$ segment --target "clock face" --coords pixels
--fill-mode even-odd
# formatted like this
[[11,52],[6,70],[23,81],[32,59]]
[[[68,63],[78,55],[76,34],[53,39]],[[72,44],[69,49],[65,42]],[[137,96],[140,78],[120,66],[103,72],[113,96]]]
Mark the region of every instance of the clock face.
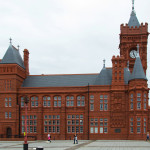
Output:
[[136,50],[132,50],[131,52],[130,50],[130,57],[132,58],[136,58],[137,52]]

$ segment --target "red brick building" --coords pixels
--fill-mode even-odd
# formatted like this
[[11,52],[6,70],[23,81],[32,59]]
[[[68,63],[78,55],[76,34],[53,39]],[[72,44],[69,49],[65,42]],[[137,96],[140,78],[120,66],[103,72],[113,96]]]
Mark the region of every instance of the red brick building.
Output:
[[28,135],[36,136],[39,139],[47,139],[47,134],[50,133],[53,139],[72,139],[76,131],[79,139],[145,139],[147,134],[150,130],[150,109],[148,105],[148,97],[149,89],[147,83],[146,73],[147,67],[147,42],[149,33],[148,32],[148,24],[139,23],[134,10],[134,6],[133,6],[130,18],[128,24],[120,26],[120,42],[119,46],[120,50],[120,56],[112,56],[112,67],[110,68],[105,67],[105,61],[100,73],[94,74],[42,75],[29,75],[29,52],[26,48],[24,51],[24,58],[22,59],[18,50],[10,42],[10,44],[3,58],[0,63],[0,137],[13,137],[24,134],[25,128],[25,112],[24,97],[26,94],[29,98],[28,109]]

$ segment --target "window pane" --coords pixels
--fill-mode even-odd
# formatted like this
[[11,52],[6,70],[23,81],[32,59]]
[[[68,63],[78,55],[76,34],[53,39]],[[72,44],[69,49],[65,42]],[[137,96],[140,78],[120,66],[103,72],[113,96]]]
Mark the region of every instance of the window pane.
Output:
[[103,110],[103,104],[100,104],[100,110]]
[[103,133],[103,127],[100,127],[100,133]]
[[98,133],[98,127],[95,127],[95,133]]
[[90,128],[90,133],[93,133],[93,127]]

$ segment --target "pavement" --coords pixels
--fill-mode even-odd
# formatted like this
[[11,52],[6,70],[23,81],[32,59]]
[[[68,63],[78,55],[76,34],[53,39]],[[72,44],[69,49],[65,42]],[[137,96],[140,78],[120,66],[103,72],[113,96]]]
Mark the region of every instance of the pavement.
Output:
[[[78,144],[73,144],[73,140],[55,140],[57,141],[53,141],[50,143],[47,141],[29,141],[28,144],[28,150],[35,150],[38,148],[43,148],[43,150],[150,150],[150,142],[148,141],[122,140],[80,140],[79,139]],[[23,141],[0,141],[0,150],[23,150]]]

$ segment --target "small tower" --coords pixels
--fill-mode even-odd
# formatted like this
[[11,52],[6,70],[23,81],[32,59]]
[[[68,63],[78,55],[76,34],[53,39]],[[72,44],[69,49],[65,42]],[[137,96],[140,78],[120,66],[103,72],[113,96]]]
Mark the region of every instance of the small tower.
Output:
[[[129,107],[128,105],[129,111],[129,132],[129,138],[133,137],[133,135],[137,135],[139,139],[143,139],[143,135],[139,134],[140,133],[145,134],[144,136],[145,138],[148,128],[148,124],[144,124],[146,125],[142,128],[142,126],[140,127],[136,124],[138,124],[142,125],[143,121],[142,123],[143,120],[148,120],[148,96],[149,90],[147,84],[147,79],[145,75],[139,53],[139,45],[137,45],[137,54],[135,60],[135,62],[132,73],[129,78],[129,91],[128,95],[129,95],[128,99]],[[131,124],[132,121],[133,127]],[[138,114],[138,118],[137,116],[136,114]]]
[[[10,44],[3,58],[0,62],[0,92],[1,90],[0,98],[1,102],[0,111],[1,120],[0,129],[0,134],[6,135],[6,138],[8,134],[9,136],[14,135],[18,135],[20,134],[19,119],[19,111],[18,92],[17,94],[18,88],[20,88],[23,82],[26,77],[26,73],[24,63],[20,54],[19,49],[15,48],[12,44],[12,40],[10,37]],[[7,121],[7,125],[6,123]]]

